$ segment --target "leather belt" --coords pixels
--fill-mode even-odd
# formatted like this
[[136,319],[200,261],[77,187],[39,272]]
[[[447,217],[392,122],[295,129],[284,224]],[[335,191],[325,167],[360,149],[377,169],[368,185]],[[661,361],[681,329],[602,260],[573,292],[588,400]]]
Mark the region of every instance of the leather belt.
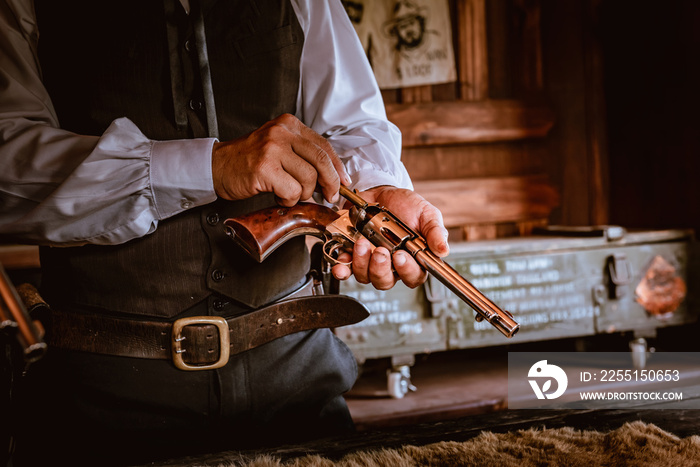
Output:
[[151,359],[171,359],[177,368],[190,371],[220,368],[226,364],[230,356],[249,350],[291,333],[320,328],[332,328],[356,323],[370,316],[365,306],[353,298],[342,295],[318,295],[285,299],[254,311],[228,319],[217,316],[197,316],[181,318],[174,322],[153,321],[119,318],[104,315],[60,312],[52,309],[50,333],[47,337],[48,344],[59,348],[111,355]]

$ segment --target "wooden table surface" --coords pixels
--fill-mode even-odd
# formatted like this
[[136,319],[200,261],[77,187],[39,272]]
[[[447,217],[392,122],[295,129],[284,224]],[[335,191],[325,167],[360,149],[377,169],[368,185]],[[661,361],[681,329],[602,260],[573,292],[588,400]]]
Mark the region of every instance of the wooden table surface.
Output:
[[[700,409],[661,409],[640,405],[626,409],[511,410],[507,408],[507,348],[488,348],[452,352],[419,357],[412,369],[412,381],[418,391],[408,393],[403,399],[390,399],[386,389],[386,366],[378,362],[368,366],[346,399],[358,429],[354,435],[321,439],[297,445],[280,446],[259,450],[213,453],[149,465],[153,466],[219,465],[226,462],[251,460],[264,453],[286,460],[309,454],[318,454],[335,460],[351,452],[376,448],[393,448],[409,444],[420,446],[441,441],[464,441],[474,438],[484,431],[500,433],[522,429],[571,427],[581,430],[609,431],[619,428],[626,422],[641,421],[653,424],[680,437],[700,434]],[[676,351],[694,351],[694,342],[685,336],[686,330],[672,331],[658,340],[660,350],[668,350],[667,345],[673,344]],[[544,343],[553,351],[568,351],[581,344],[574,342]],[[608,351],[619,350],[620,343],[614,343],[610,338],[603,338],[603,344]],[[700,387],[696,387],[692,397],[700,403]],[[534,351],[538,344],[531,344],[525,350]]]

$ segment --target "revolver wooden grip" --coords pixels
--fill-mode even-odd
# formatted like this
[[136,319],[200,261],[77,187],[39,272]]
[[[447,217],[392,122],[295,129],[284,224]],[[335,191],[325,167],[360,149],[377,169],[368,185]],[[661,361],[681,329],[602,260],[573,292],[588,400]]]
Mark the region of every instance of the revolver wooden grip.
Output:
[[321,238],[325,237],[326,227],[341,216],[337,212],[325,206],[312,203],[299,203],[292,207],[273,207],[254,212],[240,217],[225,219],[224,224],[228,233],[236,243],[247,251],[257,262],[262,262],[278,247],[293,237],[304,235],[311,235]]

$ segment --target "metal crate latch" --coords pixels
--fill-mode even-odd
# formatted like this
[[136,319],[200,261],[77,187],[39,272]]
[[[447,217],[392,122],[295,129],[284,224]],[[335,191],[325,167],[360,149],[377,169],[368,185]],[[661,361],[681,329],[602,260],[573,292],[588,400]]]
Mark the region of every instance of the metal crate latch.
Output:
[[610,299],[620,299],[625,296],[626,288],[631,282],[631,268],[626,256],[624,253],[615,253],[607,258],[606,270],[608,278],[608,295]]
[[424,285],[424,289],[427,301],[430,303],[431,317],[436,318],[445,317],[455,319],[459,308],[459,300],[442,284],[430,277],[429,276]]

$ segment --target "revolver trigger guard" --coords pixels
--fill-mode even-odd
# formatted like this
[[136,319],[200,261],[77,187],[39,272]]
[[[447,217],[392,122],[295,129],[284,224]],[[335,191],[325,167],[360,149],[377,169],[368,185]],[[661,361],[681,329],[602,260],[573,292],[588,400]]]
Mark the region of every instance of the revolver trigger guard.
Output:
[[323,248],[323,256],[326,261],[333,266],[340,264],[350,267],[353,261],[347,262],[343,262],[338,260],[337,258],[339,254],[346,250],[346,249],[342,242],[335,240],[330,240],[325,242]]

